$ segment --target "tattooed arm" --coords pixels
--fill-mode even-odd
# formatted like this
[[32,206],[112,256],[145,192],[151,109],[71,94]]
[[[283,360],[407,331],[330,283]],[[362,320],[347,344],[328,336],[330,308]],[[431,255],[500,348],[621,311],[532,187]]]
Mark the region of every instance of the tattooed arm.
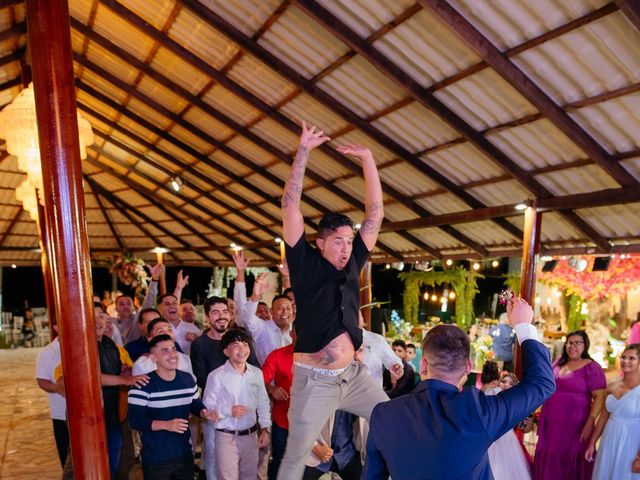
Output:
[[365,185],[365,216],[360,229],[360,234],[368,250],[372,251],[376,243],[378,235],[384,216],[382,190],[376,164],[372,154],[368,148],[356,145],[345,145],[337,148],[340,153],[351,155],[359,158],[362,162]]
[[300,208],[300,202],[302,194],[305,170],[311,150],[317,147],[330,139],[320,130],[313,126],[309,127],[303,122],[302,125],[302,131],[297,152],[285,185],[281,202],[283,217],[283,234],[285,242],[291,246],[295,245],[302,235],[304,231],[304,220]]

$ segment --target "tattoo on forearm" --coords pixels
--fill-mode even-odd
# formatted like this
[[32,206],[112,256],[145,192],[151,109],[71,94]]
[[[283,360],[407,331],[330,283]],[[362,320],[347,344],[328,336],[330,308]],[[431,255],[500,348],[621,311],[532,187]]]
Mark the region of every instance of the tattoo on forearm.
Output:
[[362,224],[361,232],[366,233],[374,233],[378,232],[382,224],[383,219],[384,215],[383,206],[381,202],[373,202],[366,205],[365,208],[365,218]]
[[281,202],[283,208],[300,203],[303,187],[304,174],[305,172],[309,152],[307,147],[299,146],[297,152],[284,188],[284,192]]

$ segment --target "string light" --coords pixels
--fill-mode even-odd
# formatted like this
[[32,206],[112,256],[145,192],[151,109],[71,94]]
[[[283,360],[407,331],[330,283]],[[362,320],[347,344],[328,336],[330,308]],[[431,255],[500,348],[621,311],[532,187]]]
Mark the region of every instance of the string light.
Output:
[[476,270],[476,271],[480,269],[480,264],[477,262],[476,261],[473,265],[473,269]]
[[445,263],[446,263],[447,266],[451,266],[453,264],[453,260],[451,259],[447,259]]
[[491,265],[492,265],[493,268],[495,268],[499,266],[499,261],[497,260],[493,260]]

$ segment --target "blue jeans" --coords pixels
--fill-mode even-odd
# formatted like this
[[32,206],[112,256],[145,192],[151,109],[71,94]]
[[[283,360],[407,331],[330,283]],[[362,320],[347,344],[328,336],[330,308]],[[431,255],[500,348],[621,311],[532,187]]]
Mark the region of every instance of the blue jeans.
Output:
[[122,428],[120,424],[112,426],[108,426],[106,427],[109,464],[111,475],[111,479],[115,480],[116,474],[119,468],[121,452],[123,444]]
[[286,447],[289,430],[279,427],[277,424],[273,423],[272,428],[271,447],[272,445],[272,458],[268,468],[268,480],[276,480],[278,470]]

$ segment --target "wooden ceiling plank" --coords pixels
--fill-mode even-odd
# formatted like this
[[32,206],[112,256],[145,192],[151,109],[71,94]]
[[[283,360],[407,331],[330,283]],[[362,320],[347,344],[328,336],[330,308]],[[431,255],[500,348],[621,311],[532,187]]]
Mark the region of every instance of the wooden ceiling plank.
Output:
[[156,237],[141,223],[135,220],[129,210],[133,211],[138,216],[148,223],[164,233],[184,247],[195,253],[201,258],[212,264],[216,264],[218,262],[211,258],[199,250],[192,247],[179,236],[175,234],[160,224],[156,223],[149,217],[136,209],[123,200],[113,195],[106,189],[99,184],[88,177],[84,176],[86,181],[90,184],[93,191],[101,194],[116,208],[134,225],[141,230],[158,245],[162,245],[162,242]]
[[639,186],[638,181],[623,167],[612,159],[608,152],[559,106],[535,83],[462,15],[444,0],[419,0],[422,5],[434,13],[443,21],[477,54],[533,105],[561,131],[566,135],[615,180],[622,186]]
[[6,30],[0,31],[0,43],[26,34],[27,30],[26,21],[24,21],[14,25]]

